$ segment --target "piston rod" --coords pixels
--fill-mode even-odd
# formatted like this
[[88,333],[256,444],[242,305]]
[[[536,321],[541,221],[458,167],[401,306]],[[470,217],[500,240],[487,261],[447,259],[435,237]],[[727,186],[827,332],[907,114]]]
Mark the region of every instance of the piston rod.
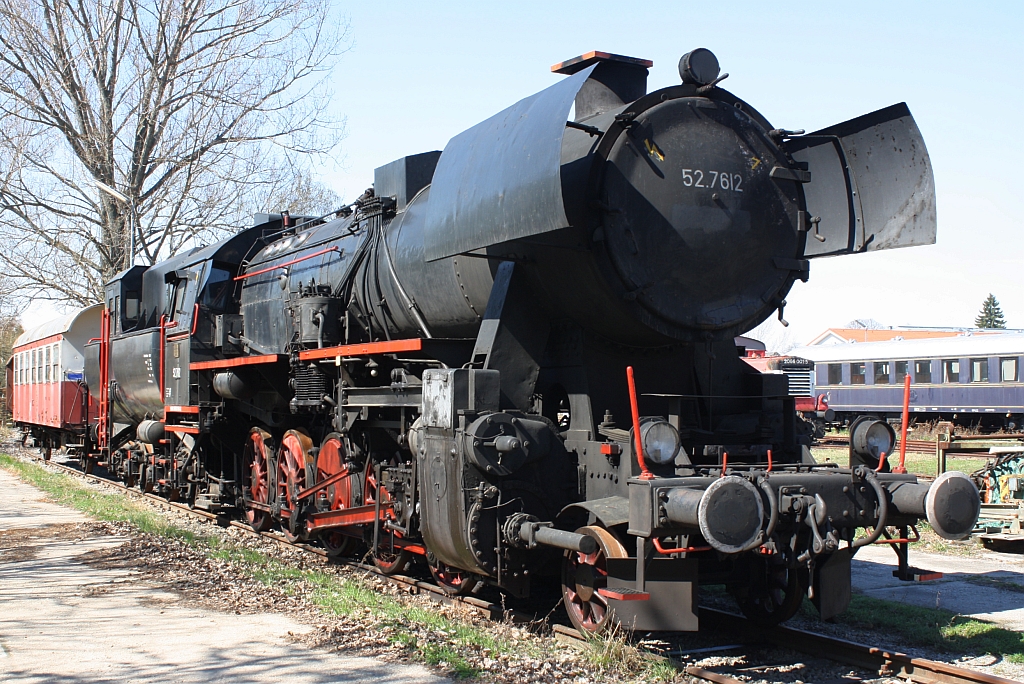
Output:
[[531,544],[540,544],[578,552],[589,555],[597,551],[598,547],[596,540],[590,536],[549,527],[535,522],[526,522],[519,527],[519,536],[522,541]]

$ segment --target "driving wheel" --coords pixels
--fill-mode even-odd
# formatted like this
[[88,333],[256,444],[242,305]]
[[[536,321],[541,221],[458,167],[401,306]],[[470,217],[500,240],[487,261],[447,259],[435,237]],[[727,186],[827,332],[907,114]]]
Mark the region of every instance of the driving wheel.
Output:
[[463,596],[472,593],[479,581],[474,574],[445,564],[436,559],[432,554],[428,554],[427,561],[428,567],[434,580],[445,593],[454,596]]
[[312,441],[305,432],[297,429],[287,431],[282,439],[277,461],[276,499],[274,504],[281,509],[281,528],[288,541],[295,542],[305,538],[304,525],[298,518],[300,512],[299,507],[298,493],[306,487],[306,460],[312,449]]
[[[382,521],[377,521],[377,544],[374,549],[372,535],[368,542],[371,546],[371,556],[374,563],[381,572],[386,575],[397,574],[405,570],[412,558],[412,553],[401,547],[398,542],[401,538],[399,533],[387,530],[383,527]],[[364,505],[375,505],[379,499],[382,508],[392,500],[387,488],[378,484],[372,460],[368,460],[365,470],[363,496]],[[374,534],[371,527],[370,535]]]
[[594,635],[602,633],[614,624],[614,617],[610,610],[608,599],[600,594],[599,590],[606,587],[608,574],[606,564],[607,558],[626,558],[628,554],[623,546],[611,532],[599,526],[586,526],[575,531],[591,537],[598,543],[598,549],[590,554],[566,550],[563,560],[562,575],[563,600],[571,622],[581,633]]
[[[346,453],[342,436],[337,433],[331,433],[324,440],[316,457],[316,482],[319,483],[347,470]],[[353,487],[358,488],[358,474],[350,474],[315,495],[317,499],[316,509],[335,511],[347,509],[353,506],[354,496]],[[360,541],[353,536],[334,529],[322,533],[319,538],[330,559],[354,555]]]
[[242,494],[247,519],[253,530],[260,532],[268,530],[272,523],[269,511],[252,504],[269,507],[269,456],[273,449],[271,435],[258,427],[253,427],[248,435],[243,453],[243,479]]

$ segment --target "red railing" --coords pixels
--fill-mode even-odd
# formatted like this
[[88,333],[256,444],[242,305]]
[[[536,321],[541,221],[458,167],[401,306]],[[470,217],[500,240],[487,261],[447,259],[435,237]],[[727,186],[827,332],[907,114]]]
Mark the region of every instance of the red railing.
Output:
[[631,365],[626,368],[629,395],[634,433],[634,439],[637,459],[641,472],[640,479],[644,480],[656,478],[649,470],[646,465],[643,454],[643,442],[641,434],[637,400],[633,369]]
[[111,423],[109,393],[110,387],[110,341],[111,315],[109,310],[104,308],[101,314],[101,335],[99,341],[99,373],[100,377],[99,398],[99,406],[97,444],[101,450],[109,449],[111,436],[110,432]]
[[336,252],[340,250],[336,245],[286,262],[248,273],[236,277],[232,280],[238,281],[259,275],[285,267],[332,252]]

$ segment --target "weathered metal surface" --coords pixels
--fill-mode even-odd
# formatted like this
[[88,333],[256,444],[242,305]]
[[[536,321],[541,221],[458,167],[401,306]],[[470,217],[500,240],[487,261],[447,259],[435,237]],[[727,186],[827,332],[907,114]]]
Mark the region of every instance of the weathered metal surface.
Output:
[[[789,141],[785,147],[797,161],[808,163],[811,180],[803,185],[809,217],[821,219],[810,226],[804,256],[814,257],[933,244],[936,237],[936,204],[933,174],[929,156],[921,134],[906,104],[901,103]],[[825,240],[814,239],[815,232]]]
[[540,92],[521,101],[451,139],[442,154],[434,174],[426,228],[426,259],[436,260],[491,245],[561,229],[568,225],[562,198],[560,154],[567,116],[578,92],[595,67],[589,67]]
[[[110,379],[117,382],[111,396],[112,412],[114,421],[136,424],[148,417],[162,415],[164,404],[157,377],[160,353],[160,335],[158,329],[150,329],[111,340]],[[89,344],[85,350],[85,373],[93,400],[99,401],[99,344]]]

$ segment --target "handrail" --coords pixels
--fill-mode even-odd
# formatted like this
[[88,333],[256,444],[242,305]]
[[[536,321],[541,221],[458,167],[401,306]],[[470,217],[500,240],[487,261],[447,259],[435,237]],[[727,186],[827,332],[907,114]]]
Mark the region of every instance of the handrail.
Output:
[[711,550],[712,546],[707,546],[697,547],[697,546],[673,548],[667,549],[663,548],[658,537],[652,537],[653,544],[658,553],[665,555],[671,555],[681,553],[691,553],[707,551]]
[[340,250],[336,245],[280,264],[244,274],[233,278],[234,281],[238,281],[292,265],[330,252],[336,252]]
[[641,472],[640,479],[645,480],[654,479],[655,477],[649,470],[646,465],[643,454],[643,447],[640,426],[634,375],[632,366],[628,366],[626,370],[629,395],[634,433],[635,448],[637,453],[637,459]]
[[167,320],[166,314],[162,314],[159,323],[159,353],[158,376],[158,385],[160,393],[160,399],[162,403],[165,399],[165,355]]
[[905,377],[901,427],[900,452],[899,464],[892,472],[902,474],[906,473],[905,463],[907,435],[908,431],[911,377],[909,371]]

